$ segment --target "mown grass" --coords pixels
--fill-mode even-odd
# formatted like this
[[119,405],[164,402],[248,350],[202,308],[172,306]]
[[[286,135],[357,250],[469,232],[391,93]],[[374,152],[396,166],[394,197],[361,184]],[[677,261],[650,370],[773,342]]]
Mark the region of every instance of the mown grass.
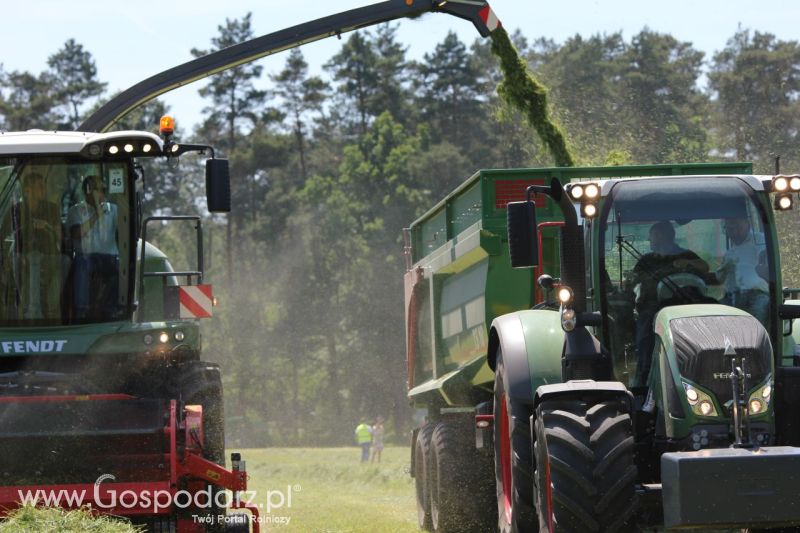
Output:
[[[417,532],[413,479],[408,475],[410,453],[407,447],[390,447],[384,450],[381,464],[363,464],[359,462],[360,450],[353,448],[312,448],[243,450],[243,454],[250,476],[249,488],[256,491],[254,503],[261,506],[261,514],[266,518],[289,517],[289,525],[281,525],[262,522],[262,530],[270,531],[316,533],[410,533]],[[292,487],[291,508],[287,501],[282,508],[272,508],[267,515],[268,491],[279,491],[288,497],[288,487]],[[272,493],[271,501],[277,504],[280,500],[278,493]]]
[[0,522],[0,533],[107,533],[135,533],[142,531],[124,520],[102,516],[94,516],[85,509],[70,511],[51,508],[37,508],[26,506],[12,512],[6,520]]
[[[249,489],[255,493],[253,503],[260,507],[262,531],[317,533],[418,533],[413,481],[408,474],[410,451],[404,447],[390,447],[383,451],[382,463],[360,464],[360,449],[353,448],[285,448],[241,450],[250,476]],[[59,509],[40,509],[25,507],[15,511],[6,521],[0,521],[0,533],[77,532],[104,533],[134,533],[138,530],[128,523],[109,517],[95,517],[85,510],[67,512]],[[288,519],[288,523],[270,523],[278,519]],[[288,500],[291,486],[291,506]]]

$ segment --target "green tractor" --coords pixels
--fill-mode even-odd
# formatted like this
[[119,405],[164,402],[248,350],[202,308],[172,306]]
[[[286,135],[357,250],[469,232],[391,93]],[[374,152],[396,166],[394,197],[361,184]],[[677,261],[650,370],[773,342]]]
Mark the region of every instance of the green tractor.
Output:
[[[410,264],[406,280],[410,397],[415,405],[427,409],[427,423],[415,432],[413,459],[421,526],[438,531],[483,530],[492,513],[452,502],[452,492],[476,505],[485,485],[494,485],[500,531],[627,531],[645,527],[690,528],[782,527],[799,525],[800,427],[791,410],[800,402],[800,364],[792,322],[800,315],[791,290],[783,289],[773,210],[791,210],[800,187],[799,176],[753,176],[747,164],[483,171],[412,225],[408,233]],[[436,441],[436,433],[460,427],[462,436]],[[443,242],[435,242],[437,218],[443,213]]]
[[[771,191],[776,209],[791,208],[800,177],[699,176],[638,179],[615,179],[529,187],[529,194],[544,194],[557,203],[565,218],[561,238],[561,280],[541,276],[538,283],[554,296],[541,307],[541,316],[517,317],[533,338],[558,320],[565,339],[560,354],[526,345],[526,354],[533,376],[541,359],[560,359],[560,373],[535,392],[531,421],[534,473],[533,493],[540,528],[549,531],[624,531],[650,516],[670,527],[728,527],[798,523],[796,480],[800,472],[800,450],[785,445],[796,443],[796,423],[789,418],[798,377],[789,321],[800,316],[800,306],[784,303]],[[529,200],[509,205],[509,244],[514,267],[527,267],[537,264],[535,205]],[[498,350],[501,354],[505,333],[500,325]]]

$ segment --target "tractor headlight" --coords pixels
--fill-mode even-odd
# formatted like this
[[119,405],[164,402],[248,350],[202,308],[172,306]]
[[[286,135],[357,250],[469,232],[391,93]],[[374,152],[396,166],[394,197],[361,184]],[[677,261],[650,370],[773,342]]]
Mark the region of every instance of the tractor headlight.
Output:
[[686,392],[688,401],[691,406],[696,405],[699,400],[699,396],[698,392],[694,388],[690,386],[686,386]]
[[692,410],[696,415],[707,416],[717,416],[717,412],[711,395],[701,390],[695,386],[689,383],[684,381],[683,385],[685,392],[687,401]]
[[562,329],[567,332],[574,330],[576,326],[576,315],[574,309],[568,308],[564,308],[561,313],[561,321]]
[[558,299],[561,304],[566,306],[572,303],[573,297],[573,292],[570,287],[566,286],[561,286],[558,290],[557,295]]
[[771,377],[750,395],[748,403],[750,409],[750,413],[753,415],[763,414],[767,410],[771,400],[772,391]]
[[765,410],[765,405],[761,400],[756,398],[751,400],[749,404],[750,413],[754,415],[760,414],[761,412]]

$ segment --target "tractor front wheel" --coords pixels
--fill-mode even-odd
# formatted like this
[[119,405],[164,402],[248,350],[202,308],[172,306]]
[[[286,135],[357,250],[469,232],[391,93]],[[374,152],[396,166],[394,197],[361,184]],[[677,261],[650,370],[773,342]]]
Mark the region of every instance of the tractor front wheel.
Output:
[[494,448],[498,525],[499,533],[527,533],[537,531],[536,515],[533,506],[532,485],[532,461],[529,418],[532,413],[532,406],[511,398],[508,391],[510,381],[507,369],[503,361],[502,351],[498,349],[496,360],[494,392]]
[[540,530],[551,532],[608,532],[627,531],[632,528],[637,505],[635,490],[637,471],[634,461],[634,440],[630,415],[619,401],[588,403],[582,400],[554,399],[541,401],[536,410],[534,451],[536,465],[534,489]]

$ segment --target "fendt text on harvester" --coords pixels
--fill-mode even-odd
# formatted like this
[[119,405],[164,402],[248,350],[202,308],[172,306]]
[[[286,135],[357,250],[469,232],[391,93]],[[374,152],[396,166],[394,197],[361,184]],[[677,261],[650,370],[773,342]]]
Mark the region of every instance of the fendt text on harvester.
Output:
[[503,532],[553,531],[630,531],[645,527],[724,529],[800,525],[800,422],[800,362],[797,290],[782,289],[774,210],[793,210],[800,188],[800,176],[758,176],[747,163],[498,170],[481,170],[407,229],[405,290],[409,399],[427,412],[426,423],[414,431],[412,455],[420,527],[441,532],[499,530]]
[[[130,110],[174,88],[279,51],[382,22],[438,11],[471,21],[484,37],[500,25],[486,2],[469,0],[390,0],[288,28],[219,51],[164,71],[123,91],[92,114],[76,132],[0,132],[0,414],[0,514],[20,505],[26,494],[89,495],[92,502],[73,497],[59,503],[63,507],[90,505],[97,512],[126,516],[151,531],[259,531],[258,509],[239,497],[247,487],[247,474],[239,454],[231,454],[230,471],[226,467],[222,387],[219,366],[201,360],[200,318],[211,316],[215,297],[205,279],[201,216],[144,216],[145,173],[141,161],[151,158],[177,158],[188,152],[206,154],[206,201],[210,213],[230,211],[230,182],[227,160],[216,157],[211,146],[176,142],[172,118],[162,118],[161,136],[141,131],[109,131]],[[146,239],[149,223],[192,223],[198,237],[195,269],[175,272],[167,256]]]

